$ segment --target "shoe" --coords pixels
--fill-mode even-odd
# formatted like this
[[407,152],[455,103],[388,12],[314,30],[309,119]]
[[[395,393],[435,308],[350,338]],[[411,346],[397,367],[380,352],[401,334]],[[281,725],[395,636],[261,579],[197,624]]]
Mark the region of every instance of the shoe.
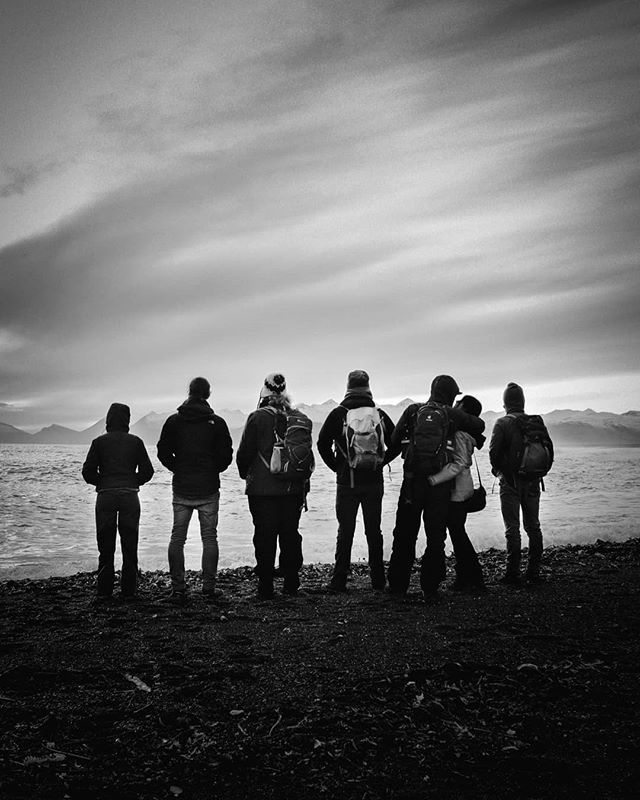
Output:
[[132,604],[137,603],[139,599],[137,595],[133,594],[128,594],[126,595],[121,595],[121,602],[124,604]]
[[522,584],[521,579],[519,575],[513,575],[508,573],[499,579],[498,578],[498,583],[502,585],[516,587],[520,587]]
[[183,606],[187,603],[186,592],[182,591],[172,590],[169,595],[165,596],[162,600],[162,602],[178,606]]
[[327,586],[327,592],[331,594],[336,594],[347,593],[348,591],[346,584],[340,584],[331,582]]
[[301,596],[306,596],[307,592],[299,587],[283,587],[282,594],[286,596],[296,597]]
[[104,595],[98,594],[93,598],[92,603],[93,606],[108,606],[117,604],[116,599],[111,595]]

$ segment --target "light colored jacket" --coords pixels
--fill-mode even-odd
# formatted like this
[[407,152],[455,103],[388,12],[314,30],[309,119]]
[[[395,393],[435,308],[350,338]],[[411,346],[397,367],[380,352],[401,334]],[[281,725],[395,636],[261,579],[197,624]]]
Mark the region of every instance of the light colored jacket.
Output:
[[450,499],[454,502],[461,502],[472,496],[474,488],[473,481],[470,469],[475,442],[474,437],[463,431],[457,431],[454,436],[453,461],[447,463],[440,472],[428,478],[428,482],[432,485],[440,484],[455,479],[454,488]]

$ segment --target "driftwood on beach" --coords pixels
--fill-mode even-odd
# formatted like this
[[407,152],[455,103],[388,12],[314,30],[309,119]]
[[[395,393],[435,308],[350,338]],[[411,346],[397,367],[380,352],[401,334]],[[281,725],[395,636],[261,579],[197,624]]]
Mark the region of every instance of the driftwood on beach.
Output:
[[158,602],[169,585],[166,573],[143,573],[140,603],[97,609],[90,607],[95,575],[0,583],[0,759],[0,795],[4,798],[280,798],[410,798],[435,797],[628,798],[638,796],[640,625],[640,539],[620,544],[607,543],[550,549],[545,553],[546,582],[527,591],[499,587],[493,582],[502,570],[504,554],[491,550],[480,555],[491,590],[481,597],[445,592],[439,603],[423,605],[416,588],[403,602],[369,592],[365,565],[355,565],[351,592],[336,596],[323,593],[330,568],[311,565],[303,569],[304,596],[257,603],[251,569],[224,570],[219,578],[226,600],[212,606],[199,597],[197,575],[188,575],[194,599],[183,609]]

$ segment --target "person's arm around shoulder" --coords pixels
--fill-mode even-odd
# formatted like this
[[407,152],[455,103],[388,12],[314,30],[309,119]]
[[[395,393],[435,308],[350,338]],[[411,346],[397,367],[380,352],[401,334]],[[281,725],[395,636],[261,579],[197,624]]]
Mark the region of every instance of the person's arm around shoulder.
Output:
[[97,486],[99,478],[99,458],[98,447],[94,439],[91,444],[84,463],[82,467],[82,478],[89,484]]
[[140,486],[150,481],[154,473],[154,469],[151,462],[144,443],[143,440],[138,437],[137,475],[138,481],[138,485]]
[[166,420],[162,428],[160,438],[157,444],[157,453],[159,461],[169,470],[173,472],[175,468],[175,421],[173,416]]
[[457,430],[461,430],[473,435],[482,434],[485,428],[485,422],[479,417],[468,413],[460,408],[454,407],[448,409],[449,417],[454,423]]
[[233,443],[227,423],[224,419],[216,415],[214,418],[214,423],[216,427],[216,459],[218,471],[223,473],[233,461]]
[[427,481],[431,485],[437,485],[451,480],[459,475],[464,469],[468,469],[472,463],[472,455],[474,446],[472,438],[464,433],[459,431],[455,433],[454,442],[453,460],[445,465],[440,472],[428,477]]
[[338,437],[342,435],[342,424],[343,420],[340,407],[332,410],[325,420],[318,435],[317,444],[318,452],[324,462],[331,471],[336,472],[338,467],[338,462],[333,447],[334,443]]

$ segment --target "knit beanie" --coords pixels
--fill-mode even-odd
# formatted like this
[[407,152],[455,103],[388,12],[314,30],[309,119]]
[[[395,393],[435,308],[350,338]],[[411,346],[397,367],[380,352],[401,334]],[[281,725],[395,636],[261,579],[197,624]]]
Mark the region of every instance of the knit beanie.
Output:
[[347,381],[347,392],[358,390],[361,391],[370,391],[369,380],[369,376],[367,372],[363,370],[354,370],[349,373]]
[[503,393],[503,404],[505,408],[510,408],[516,410],[524,410],[525,402],[524,392],[521,386],[514,382],[509,382]]
[[282,395],[286,390],[286,381],[284,376],[280,373],[271,373],[266,376],[260,392],[260,399],[269,397]]
[[475,416],[479,417],[482,411],[482,405],[478,399],[472,396],[468,395],[464,395],[460,401],[461,407],[467,412]]

